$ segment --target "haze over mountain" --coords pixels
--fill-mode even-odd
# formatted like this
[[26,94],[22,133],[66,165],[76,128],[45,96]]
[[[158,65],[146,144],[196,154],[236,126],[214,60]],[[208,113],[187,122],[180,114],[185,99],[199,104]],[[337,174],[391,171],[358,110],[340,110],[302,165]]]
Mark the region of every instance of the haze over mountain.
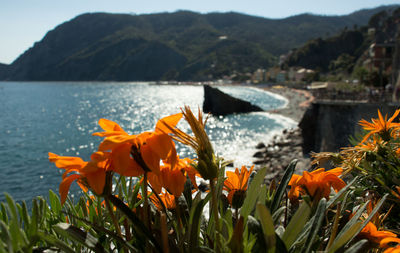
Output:
[[302,45],[312,38],[332,36],[347,27],[366,25],[372,15],[384,9],[394,8],[397,6],[384,6],[378,8],[358,11],[346,16],[323,16],[304,14],[282,19],[269,19],[236,13],[220,13],[200,14],[186,11],[141,15],[96,13],[84,14],[62,24],[47,33],[43,39],[35,44],[9,65],[0,64],[0,80],[65,80],[69,81],[92,80],[141,81],[156,80],[204,80],[217,79],[235,73],[251,72],[261,67],[266,68],[276,63],[279,55]]

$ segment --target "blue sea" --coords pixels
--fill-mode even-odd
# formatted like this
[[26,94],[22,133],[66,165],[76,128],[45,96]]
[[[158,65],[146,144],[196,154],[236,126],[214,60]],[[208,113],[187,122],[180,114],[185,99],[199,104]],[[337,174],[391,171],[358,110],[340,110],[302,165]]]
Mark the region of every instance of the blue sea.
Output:
[[[58,169],[48,161],[48,152],[69,156],[81,156],[85,161],[89,159],[91,153],[95,151],[102,138],[90,135],[101,130],[97,123],[100,118],[112,119],[131,134],[154,130],[155,123],[162,117],[179,112],[181,107],[188,105],[195,111],[203,105],[203,87],[187,85],[154,85],[147,83],[95,82],[0,82],[0,201],[4,200],[4,192],[11,194],[17,201],[24,200],[29,202],[34,197],[40,195],[47,197],[49,188],[57,192],[63,170]],[[278,115],[261,112],[242,114],[220,117],[210,117],[207,124],[207,131],[217,153],[227,160],[233,160],[235,168],[245,165],[251,166],[257,143],[266,142],[285,128],[295,127],[296,122]],[[282,97],[256,88],[240,86],[220,86],[221,90],[236,97],[244,99],[267,110],[271,110],[286,106],[287,100]],[[178,152],[181,157],[194,155],[191,150],[178,145]],[[184,129],[189,129],[182,121],[178,126]],[[78,194],[78,187],[74,186],[71,191]]]

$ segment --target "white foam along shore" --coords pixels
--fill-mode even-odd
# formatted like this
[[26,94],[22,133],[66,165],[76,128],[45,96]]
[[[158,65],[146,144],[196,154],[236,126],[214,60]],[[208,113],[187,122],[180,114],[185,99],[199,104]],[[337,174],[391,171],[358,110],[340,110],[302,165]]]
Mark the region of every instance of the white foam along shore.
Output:
[[256,92],[260,92],[260,91],[265,93],[272,97],[276,98],[274,99],[282,100],[284,101],[284,105],[275,109],[280,109],[287,108],[289,104],[289,100],[288,98],[284,96],[271,91],[264,89],[266,88],[260,87],[256,87],[252,86],[248,88],[253,89],[258,91]]

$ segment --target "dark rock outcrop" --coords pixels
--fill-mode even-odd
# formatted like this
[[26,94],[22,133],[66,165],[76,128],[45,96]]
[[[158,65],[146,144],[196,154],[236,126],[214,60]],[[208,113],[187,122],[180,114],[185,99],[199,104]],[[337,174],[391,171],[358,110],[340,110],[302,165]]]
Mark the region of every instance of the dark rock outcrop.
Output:
[[9,70],[9,65],[0,63],[0,80],[5,80],[5,78],[7,74],[8,68]]
[[244,113],[258,111],[264,111],[260,107],[253,105],[249,102],[236,98],[224,93],[218,89],[211,87],[208,85],[204,85],[204,94],[203,111],[206,113],[210,113],[214,115],[226,115],[236,113]]

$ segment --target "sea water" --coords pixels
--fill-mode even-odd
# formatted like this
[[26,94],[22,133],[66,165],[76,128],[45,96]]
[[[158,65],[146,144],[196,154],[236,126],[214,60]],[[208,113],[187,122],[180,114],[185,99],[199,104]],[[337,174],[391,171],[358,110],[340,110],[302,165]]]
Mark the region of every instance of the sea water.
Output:
[[[188,104],[197,115],[197,110],[203,106],[203,87],[187,85],[153,85],[146,83],[90,82],[0,82],[0,201],[4,200],[3,192],[8,192],[17,200],[29,201],[37,195],[48,196],[48,190],[51,189],[57,192],[63,170],[58,169],[48,161],[48,152],[66,156],[79,156],[86,160],[90,159],[90,154],[95,151],[102,138],[90,135],[101,130],[98,125],[98,119],[104,118],[117,122],[123,129],[132,134],[153,130],[158,119],[168,115],[180,112],[180,108]],[[286,117],[262,112],[208,118],[206,129],[218,155],[234,162],[234,167],[251,166],[256,144],[261,141],[266,142],[285,128],[294,127],[296,123]],[[266,110],[271,110],[285,106],[287,102],[284,98],[256,88],[237,86],[219,87],[222,91],[255,104]],[[180,157],[193,156],[192,150],[179,144],[177,150]],[[188,125],[182,122],[177,126],[188,131]],[[71,191],[76,194],[79,190],[77,186],[73,186]]]

